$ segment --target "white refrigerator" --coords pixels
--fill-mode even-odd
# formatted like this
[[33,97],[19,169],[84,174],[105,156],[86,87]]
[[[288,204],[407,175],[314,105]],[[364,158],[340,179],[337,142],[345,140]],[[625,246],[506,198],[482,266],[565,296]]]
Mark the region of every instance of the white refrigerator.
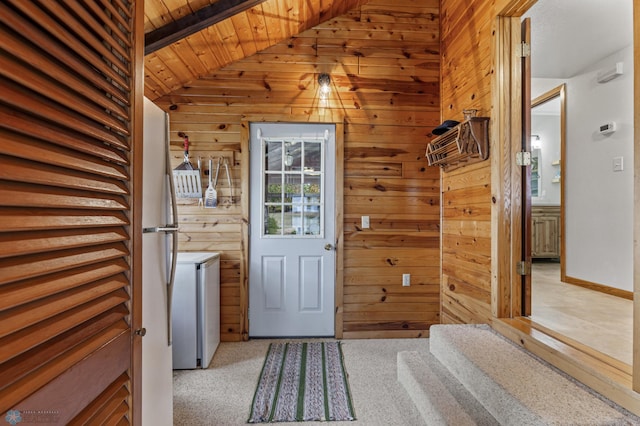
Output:
[[143,172],[143,190],[142,213],[143,230],[142,247],[143,254],[142,259],[143,270],[142,277],[142,325],[146,332],[142,340],[142,426],[168,426],[173,424],[172,354],[171,339],[171,300],[177,253],[177,215],[168,152],[168,118],[165,112],[146,98],[144,103]]

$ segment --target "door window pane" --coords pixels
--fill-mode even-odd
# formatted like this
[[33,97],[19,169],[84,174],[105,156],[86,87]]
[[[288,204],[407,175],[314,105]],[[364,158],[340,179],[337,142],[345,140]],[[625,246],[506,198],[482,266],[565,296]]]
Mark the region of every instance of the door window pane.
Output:
[[302,193],[302,174],[285,174],[285,202],[291,203],[295,197],[300,197]]
[[265,159],[263,163],[263,203],[265,215],[264,236],[297,237],[323,237],[323,217],[322,208],[324,200],[322,194],[324,177],[322,172],[323,164],[324,147],[323,140],[287,140],[263,139],[263,146]]
[[[319,212],[312,212],[306,211],[304,217],[304,222],[303,231],[305,235],[317,236],[321,235],[320,222],[320,216]],[[317,206],[306,206],[311,210]]]
[[279,204],[278,206],[268,206],[265,210],[265,226],[264,235],[282,235],[282,208]]
[[285,156],[284,158],[285,170],[290,171],[300,171],[302,167],[302,143],[297,141],[284,141],[285,151]]
[[302,230],[301,213],[293,211],[293,206],[289,205],[285,205],[283,208],[284,213],[283,215],[284,219],[283,234],[286,235],[300,235]]
[[265,170],[268,171],[273,170],[280,171],[282,170],[283,154],[282,145],[283,147],[283,141],[267,141],[265,145]]
[[305,140],[304,146],[305,154],[304,159],[304,163],[305,171],[309,171],[322,172],[322,142],[306,142]]
[[282,175],[278,173],[279,174],[265,174],[265,181],[266,182],[265,189],[265,203],[282,203],[283,199],[282,190]]
[[322,181],[322,177],[318,175],[313,175],[305,174],[304,179],[304,197],[311,197],[315,198],[318,203],[320,202],[320,198]]

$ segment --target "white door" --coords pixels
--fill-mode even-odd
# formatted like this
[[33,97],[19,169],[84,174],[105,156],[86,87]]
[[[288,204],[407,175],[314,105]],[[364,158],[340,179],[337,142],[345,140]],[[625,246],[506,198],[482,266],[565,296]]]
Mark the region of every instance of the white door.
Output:
[[[142,425],[173,425],[172,364],[172,350],[168,343],[167,284],[169,277],[168,258],[171,254],[168,240],[174,236],[162,232],[144,232],[142,242],[143,257],[142,288],[142,325],[146,330],[146,334],[142,339]],[[169,181],[165,172],[167,139],[166,138],[167,126],[165,113],[145,97],[144,102],[143,170],[142,213],[143,227],[148,228],[164,227],[170,218],[168,213]]]
[[249,297],[249,335],[255,337],[296,336],[334,336],[335,249],[335,124],[251,123],[251,183]]

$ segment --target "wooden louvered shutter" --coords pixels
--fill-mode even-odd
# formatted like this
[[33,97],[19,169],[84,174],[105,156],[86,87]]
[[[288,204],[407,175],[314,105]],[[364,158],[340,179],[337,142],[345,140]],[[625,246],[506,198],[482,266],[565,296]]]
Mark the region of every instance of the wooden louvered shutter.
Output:
[[83,424],[88,423],[129,424],[132,418],[132,319],[133,269],[132,264],[134,211],[132,177],[134,160],[133,145],[137,106],[140,49],[135,34],[139,31],[143,5],[132,0],[2,0],[0,6],[0,418],[25,423]]

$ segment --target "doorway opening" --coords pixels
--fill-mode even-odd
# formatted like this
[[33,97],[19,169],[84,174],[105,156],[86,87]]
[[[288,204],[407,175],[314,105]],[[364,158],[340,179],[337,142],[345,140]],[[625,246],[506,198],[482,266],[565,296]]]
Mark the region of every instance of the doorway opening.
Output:
[[[532,159],[530,204],[522,208],[524,212],[531,208],[531,235],[532,278],[530,318],[543,327],[630,365],[633,357],[632,240],[633,221],[630,213],[626,216],[619,211],[633,211],[632,169],[625,179],[623,171],[612,170],[612,161],[618,157],[633,158],[633,80],[630,75],[610,82],[599,82],[597,75],[611,63],[622,62],[631,66],[633,62],[631,12],[625,18],[628,22],[616,24],[629,30],[625,39],[609,46],[593,46],[592,50],[604,49],[599,52],[585,51],[581,56],[561,55],[565,31],[570,31],[575,10],[567,8],[565,18],[549,11],[557,6],[548,1],[539,1],[524,16],[532,19],[532,63],[539,66],[533,67],[530,80],[532,101],[532,126],[530,134]],[[613,115],[627,123],[631,133],[606,136],[599,134],[598,123]],[[562,139],[560,150],[553,147],[553,138],[546,131],[553,127],[559,128]],[[595,33],[606,24],[588,25],[586,11],[582,10],[581,27]],[[551,107],[564,100],[566,90],[568,99],[567,112],[562,105],[560,117]],[[627,101],[619,92],[614,102],[608,102],[608,91],[629,91]],[[588,34],[578,36],[572,31],[570,41],[594,37]],[[627,193],[626,198],[615,199],[614,193]],[[559,26],[549,21],[558,18],[563,24]],[[617,256],[616,250],[624,251]]]

